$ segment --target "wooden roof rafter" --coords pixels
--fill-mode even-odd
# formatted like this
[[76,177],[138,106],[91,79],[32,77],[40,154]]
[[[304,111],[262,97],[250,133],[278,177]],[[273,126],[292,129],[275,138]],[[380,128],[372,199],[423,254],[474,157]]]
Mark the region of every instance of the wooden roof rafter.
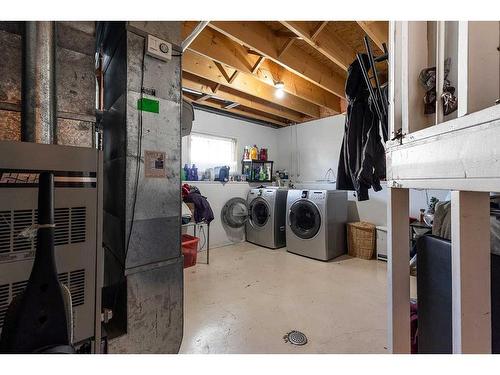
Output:
[[[269,123],[281,127],[289,125],[289,123],[265,116],[261,114],[255,113],[250,110],[240,109],[238,107],[234,108],[225,108],[225,104],[217,103],[210,101],[205,101],[202,105],[206,106],[238,115],[251,118],[256,120]],[[191,103],[196,103],[195,99],[188,95],[184,94],[183,99]]]
[[238,91],[264,99],[270,102],[279,104],[284,107],[314,118],[320,118],[320,110],[318,106],[293,95],[286,95],[280,99],[276,97],[276,89],[266,84],[251,74],[239,73],[235,78],[231,84],[212,60],[188,49],[184,54],[183,61],[183,71],[199,76],[222,86],[230,87]]
[[384,21],[356,21],[359,26],[383,52],[383,43],[388,44],[388,22]]
[[[387,22],[373,21],[211,21],[202,29],[203,24],[195,21],[185,21],[183,29],[184,39],[201,29],[191,41],[183,57],[183,86],[193,101],[225,111],[238,111],[242,115],[254,115],[259,120],[268,116],[271,123],[278,124],[300,123],[341,113],[344,107],[346,71],[358,52],[364,52],[363,36],[367,33],[374,42],[374,52],[379,53],[383,43],[387,41]],[[277,87],[278,82],[283,83],[284,89]],[[284,96],[279,94],[281,90],[285,92]]]
[[201,77],[185,72],[182,79],[182,86],[190,90],[198,92],[201,95],[206,95],[215,96],[228,102],[234,102],[249,108],[253,108],[262,112],[266,112],[275,116],[280,117],[289,121],[299,123],[308,117],[275,104],[269,103],[259,98],[253,98],[249,95],[241,93],[227,87],[221,86],[215,95],[212,93],[211,82]]
[[340,97],[344,97],[345,78],[340,75],[329,67],[311,57],[306,55],[303,50],[293,44],[283,53],[279,55],[280,49],[289,38],[276,35],[274,31],[262,22],[254,21],[234,22],[236,21],[215,21],[209,23],[209,27],[216,30],[242,45],[246,45],[273,61],[303,78],[308,80],[318,86]]
[[282,66],[230,39],[213,29],[206,28],[191,45],[189,49],[195,52],[220,63],[226,68],[238,70],[242,73],[252,74],[263,82],[273,87],[278,80],[282,81],[285,85],[284,91],[289,95],[293,95],[317,105],[328,108],[339,113],[341,109],[339,97],[326,90],[299,76]]
[[312,31],[310,37],[312,40],[316,40],[316,39],[324,28],[325,28],[328,23],[328,21],[321,21]]
[[281,21],[281,23],[291,31],[302,38],[306,42],[342,69],[346,71],[351,63],[356,57],[355,51],[341,40],[338,36],[331,33],[325,34],[320,34],[326,25],[325,23],[320,23],[318,32],[317,27],[311,28],[308,22],[294,21]]

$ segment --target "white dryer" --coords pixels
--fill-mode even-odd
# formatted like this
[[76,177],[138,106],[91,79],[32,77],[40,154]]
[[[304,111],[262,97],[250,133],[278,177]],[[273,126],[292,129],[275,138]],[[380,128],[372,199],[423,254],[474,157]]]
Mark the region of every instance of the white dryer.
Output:
[[287,201],[287,220],[286,231],[287,251],[315,259],[327,261],[346,253],[346,239],[345,235],[347,218],[347,192],[335,190],[289,190]]
[[247,197],[248,219],[246,222],[246,241],[262,246],[274,249],[286,246],[285,222],[286,218],[286,204],[287,190],[271,187],[265,188],[256,188],[250,190]]

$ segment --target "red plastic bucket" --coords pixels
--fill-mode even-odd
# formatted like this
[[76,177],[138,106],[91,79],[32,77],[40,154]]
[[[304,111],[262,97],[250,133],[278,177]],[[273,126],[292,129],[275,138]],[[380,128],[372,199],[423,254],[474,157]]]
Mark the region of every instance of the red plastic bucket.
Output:
[[182,252],[184,256],[184,268],[190,267],[196,265],[199,238],[186,234],[182,234]]

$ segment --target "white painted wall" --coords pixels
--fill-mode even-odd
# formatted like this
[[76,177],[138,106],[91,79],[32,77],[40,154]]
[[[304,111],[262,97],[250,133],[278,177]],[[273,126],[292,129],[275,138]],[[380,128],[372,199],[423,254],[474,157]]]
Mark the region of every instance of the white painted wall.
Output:
[[[276,130],[279,139],[278,150],[277,169],[286,168],[291,175],[296,188],[313,189],[335,189],[335,185],[317,181],[324,179],[327,169],[332,167],[336,176],[344,131],[345,116],[340,115],[331,117]],[[382,182],[383,190],[379,192],[369,191],[370,197],[368,201],[358,202],[353,192],[349,192],[348,221],[365,221],[385,227],[387,223],[387,186]],[[420,208],[427,208],[427,200],[425,191],[410,190],[410,215],[418,218]],[[443,201],[448,192],[443,190],[428,190],[429,199],[434,196]]]
[[[211,248],[220,247],[236,242],[240,242],[245,240],[245,233],[244,228],[236,230],[224,227],[221,220],[221,212],[224,205],[230,198],[239,197],[246,199],[250,187],[248,183],[240,182],[230,182],[223,184],[219,182],[199,181],[198,182],[188,181],[189,185],[197,186],[203,196],[206,196],[214,213],[214,219],[210,225],[210,244]],[[189,229],[189,234],[192,234],[192,229]]]
[[[259,148],[263,147],[268,148],[268,156],[269,160],[276,160],[278,148],[277,144],[278,140],[275,128],[265,126],[216,114],[209,112],[195,109],[194,114],[195,119],[192,130],[194,132],[203,133],[218,136],[235,138],[237,142],[236,148],[237,150],[237,156],[238,170],[230,173],[241,174],[241,161],[243,157],[244,146],[256,144]],[[182,143],[182,165],[184,165],[187,159],[186,150],[186,137],[184,137]]]
[[287,169],[290,174],[292,179],[297,182],[312,182],[324,179],[327,169],[332,168],[337,174],[337,168],[339,156],[344,130],[345,116],[340,115],[275,130],[278,140],[278,146],[277,169]]
[[[238,160],[242,158],[243,146],[255,143],[259,146],[269,147],[269,158],[275,161],[275,169],[287,169],[293,178],[296,188],[313,189],[335,189],[335,185],[317,181],[324,179],[326,171],[331,168],[337,173],[338,163],[344,130],[345,117],[341,115],[309,122],[291,127],[276,129],[203,111],[196,110],[193,131],[209,134],[237,138]],[[246,183],[230,183],[223,185],[217,182],[188,182],[199,187],[203,195],[207,196],[216,217],[211,226],[211,247],[217,247],[244,240],[244,231],[229,231],[223,226],[219,216],[225,202],[233,197],[245,198],[250,186]],[[370,191],[370,200],[359,203],[353,193],[349,193],[348,221],[366,221],[382,226],[387,226],[387,189],[383,183],[383,190],[379,192]],[[428,207],[425,191],[410,190],[410,216],[418,217],[419,209]],[[428,191],[429,198],[434,196],[444,201],[448,191]]]

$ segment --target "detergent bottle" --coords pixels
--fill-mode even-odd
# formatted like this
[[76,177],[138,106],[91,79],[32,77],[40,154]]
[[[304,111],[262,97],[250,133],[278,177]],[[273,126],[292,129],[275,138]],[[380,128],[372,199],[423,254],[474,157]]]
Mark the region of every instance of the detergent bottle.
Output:
[[250,160],[250,148],[249,146],[245,146],[244,148],[244,152],[243,159],[246,160]]
[[195,164],[193,164],[190,172],[190,180],[193,181],[198,181],[198,169]]
[[258,160],[259,150],[257,146],[255,144],[250,150],[250,159],[253,160]]

